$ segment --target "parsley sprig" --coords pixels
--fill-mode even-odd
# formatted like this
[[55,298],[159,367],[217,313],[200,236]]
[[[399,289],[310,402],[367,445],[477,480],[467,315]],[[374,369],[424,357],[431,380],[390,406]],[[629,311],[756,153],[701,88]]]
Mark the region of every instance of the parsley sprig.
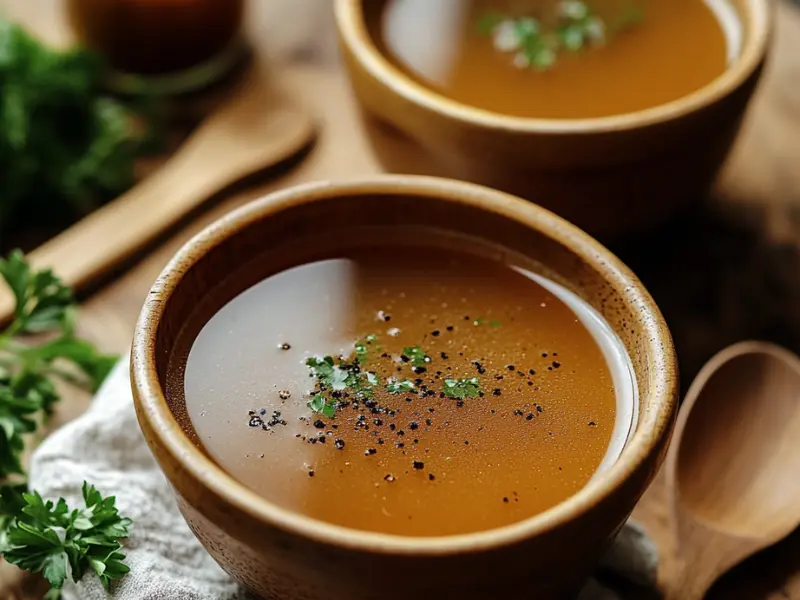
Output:
[[68,573],[76,582],[88,571],[96,573],[106,587],[127,572],[119,540],[127,536],[131,521],[118,516],[114,497],[103,498],[93,486],[83,483],[84,508],[70,511],[65,501],[46,501],[36,492],[28,493],[21,458],[27,436],[36,432],[39,426],[52,412],[60,397],[54,381],[58,380],[93,391],[97,389],[115,364],[117,357],[103,354],[87,341],[77,338],[74,333],[75,304],[72,292],[50,270],[32,271],[21,252],[15,250],[5,259],[0,258],[0,275],[16,300],[13,320],[0,334],[0,551],[8,562],[32,572],[41,572],[53,587],[47,598],[57,598]]
[[77,583],[90,569],[98,576],[106,589],[110,589],[112,581],[125,575],[130,569],[122,562],[126,556],[121,553],[120,539],[128,536],[132,521],[119,515],[114,497],[105,498],[92,486],[84,482],[82,492],[85,508],[70,511],[63,497],[56,502],[46,501],[36,492],[12,496],[11,501],[18,512],[4,536],[2,552],[7,561],[33,573],[41,572],[53,587],[48,597],[56,598],[68,575]]

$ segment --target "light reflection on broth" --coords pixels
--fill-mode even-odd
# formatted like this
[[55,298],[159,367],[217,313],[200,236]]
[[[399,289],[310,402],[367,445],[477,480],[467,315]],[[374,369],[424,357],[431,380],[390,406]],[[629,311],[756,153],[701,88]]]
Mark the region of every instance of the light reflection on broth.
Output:
[[[607,330],[583,325],[600,317],[579,300],[576,312],[558,297],[563,288],[530,273],[524,263],[509,265],[437,246],[380,244],[330,253],[328,257],[285,270],[248,289],[217,311],[192,342],[184,377],[186,408],[198,439],[210,456],[233,476],[277,505],[315,518],[351,528],[411,536],[450,535],[490,529],[528,518],[566,499],[585,485],[602,463],[614,435],[617,454],[629,430],[635,390],[614,382],[631,381],[630,363],[618,339]],[[306,404],[315,381],[304,361],[313,356],[354,356],[354,341],[370,339],[362,372],[374,372],[373,402],[340,407],[333,418],[311,412]],[[482,397],[455,399],[443,393],[446,380],[470,379],[477,376]],[[416,345],[430,358],[419,373],[400,356]],[[385,383],[413,381],[414,392],[388,393]],[[594,339],[605,335],[602,349]]]
[[[382,46],[386,55],[408,74],[430,88],[461,103],[513,116],[540,118],[593,118],[637,111],[673,101],[701,88],[723,73],[727,65],[737,57],[741,44],[741,24],[729,0],[587,0],[587,4],[603,23],[603,43],[595,46],[586,41],[581,50],[560,52],[557,62],[544,72],[515,66],[512,54],[498,50],[494,37],[478,30],[488,14],[520,18],[533,16],[541,22],[542,31],[557,32],[559,6],[569,4],[560,0],[384,0],[382,12],[372,12],[368,24],[376,41]],[[641,20],[614,33],[615,26],[632,7],[641,12]]]

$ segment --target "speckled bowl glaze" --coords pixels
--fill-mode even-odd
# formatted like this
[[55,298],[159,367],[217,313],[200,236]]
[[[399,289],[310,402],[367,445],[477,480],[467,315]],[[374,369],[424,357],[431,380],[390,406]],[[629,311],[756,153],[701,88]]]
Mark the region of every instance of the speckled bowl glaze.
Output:
[[539,203],[595,235],[607,236],[637,231],[660,222],[706,197],[737,135],[747,105],[760,78],[771,36],[771,0],[730,0],[740,14],[744,33],[741,54],[722,75],[696,92],[675,101],[645,110],[616,116],[587,119],[535,119],[506,116],[455,102],[414,81],[384,57],[366,27],[367,11],[379,11],[385,2],[376,0],[335,0],[336,19],[343,55],[375,154],[388,171],[452,177],[495,187]]
[[[151,450],[171,484],[184,517],[202,544],[228,573],[261,597],[277,600],[397,600],[419,599],[500,600],[558,600],[573,594],[631,512],[665,457],[677,406],[677,368],[670,334],[653,300],[633,274],[603,246],[569,223],[528,201],[472,184],[428,177],[388,176],[353,182],[312,184],[275,193],[234,211],[195,237],[177,253],[154,285],[143,308],[134,337],[131,366],[135,403],[140,425]],[[621,338],[631,356],[639,389],[639,416],[635,431],[617,462],[570,499],[539,515],[507,527],[473,534],[434,538],[416,538],[357,531],[321,522],[273,505],[228,475],[197,447],[181,425],[182,406],[165,394],[168,363],[180,332],[203,297],[207,297],[223,277],[242,268],[254,282],[269,274],[271,262],[289,242],[323,229],[355,226],[415,225],[464,234],[499,245],[532,258],[548,276],[566,285],[598,310]],[[240,290],[226,290],[231,297]]]

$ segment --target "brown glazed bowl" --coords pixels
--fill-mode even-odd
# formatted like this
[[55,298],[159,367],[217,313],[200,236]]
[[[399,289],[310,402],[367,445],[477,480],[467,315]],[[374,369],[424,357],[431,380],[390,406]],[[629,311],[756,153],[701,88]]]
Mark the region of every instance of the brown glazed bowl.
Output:
[[[546,210],[515,197],[472,184],[428,177],[385,176],[356,182],[312,184],[275,193],[236,210],[199,234],[178,252],[155,283],[141,312],[133,343],[131,368],[136,410],[147,443],[172,486],[185,519],[205,548],[229,574],[260,596],[272,600],[550,600],[566,598],[577,589],[633,509],[664,459],[675,418],[678,388],[676,361],[670,334],[654,302],[638,280],[617,258],[582,231]],[[639,391],[639,415],[636,428],[617,462],[570,499],[533,518],[499,529],[450,537],[414,538],[353,530],[321,522],[276,506],[232,478],[203,453],[181,426],[186,407],[168,392],[167,367],[179,334],[222,278],[231,275],[244,288],[286,266],[288,247],[298,248],[297,241],[324,231],[347,231],[350,227],[398,225],[437,228],[501,246],[534,259],[545,273],[580,295],[600,312],[623,341],[632,360]],[[225,285],[223,302],[243,291]]]
[[336,20],[344,58],[375,154],[387,171],[447,176],[495,187],[533,201],[557,213],[595,235],[611,235],[642,230],[705,198],[735,139],[747,105],[760,78],[771,33],[771,0],[732,0],[744,24],[742,53],[725,73],[695,93],[668,104],[633,113],[593,119],[538,119],[510,117],[455,102],[417,83],[385,58],[365,25],[386,2],[382,0],[335,0]]

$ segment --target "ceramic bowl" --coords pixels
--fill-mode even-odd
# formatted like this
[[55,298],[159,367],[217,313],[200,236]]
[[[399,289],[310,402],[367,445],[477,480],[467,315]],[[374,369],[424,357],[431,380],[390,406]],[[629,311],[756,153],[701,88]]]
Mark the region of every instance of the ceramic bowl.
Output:
[[[139,423],[152,452],[172,486],[185,519],[205,548],[230,575],[264,598],[286,600],[460,599],[546,600],[564,597],[578,587],[629,515],[663,460],[673,426],[678,392],[676,362],[670,334],[654,302],[638,280],[617,258],[582,231],[546,210],[515,197],[477,185],[436,178],[405,176],[385,176],[357,182],[312,184],[275,193],[236,210],[199,234],[178,252],[153,286],[138,321],[132,351],[132,381]],[[187,433],[185,405],[168,391],[167,365],[175,352],[178,335],[195,317],[203,298],[220,291],[219,280],[235,272],[238,287],[224,286],[222,302],[286,265],[287,248],[303,236],[337,228],[398,224],[430,227],[475,237],[533,258],[547,275],[568,287],[595,307],[619,335],[632,359],[639,390],[639,411],[635,431],[615,464],[592,479],[579,493],[544,513],[510,526],[478,533],[436,538],[417,538],[358,531],[321,522],[274,505],[239,483],[207,457]]]
[[674,102],[633,113],[593,119],[535,119],[506,116],[454,102],[414,81],[384,57],[365,26],[369,11],[380,11],[384,0],[335,0],[336,21],[345,62],[375,153],[387,171],[447,176],[492,186],[540,203],[593,234],[610,235],[640,230],[664,220],[706,196],[737,135],[746,108],[762,72],[771,32],[770,0],[732,0],[745,27],[741,54],[725,73],[700,90]]

